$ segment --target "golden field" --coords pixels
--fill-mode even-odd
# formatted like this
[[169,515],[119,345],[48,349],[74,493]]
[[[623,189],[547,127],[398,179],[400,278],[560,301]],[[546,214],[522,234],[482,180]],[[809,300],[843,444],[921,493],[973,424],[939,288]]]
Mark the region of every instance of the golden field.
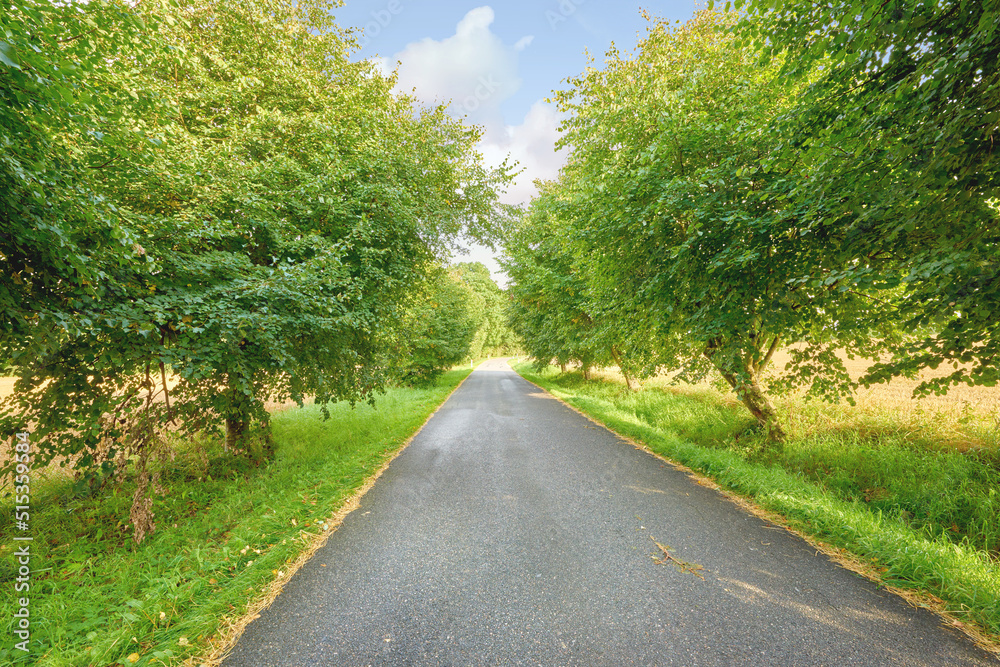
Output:
[[[36,470],[44,477],[49,477],[53,475],[64,476],[69,474],[70,469],[63,465],[64,461],[61,456],[40,471]],[[16,378],[10,377],[0,377],[0,400],[13,394]],[[265,408],[272,414],[288,409],[296,405],[293,401],[286,401],[281,403],[269,401],[265,403]],[[9,442],[0,442],[0,461],[6,460],[11,454],[11,446]],[[173,387],[176,383],[174,376],[167,376],[168,387]],[[164,400],[161,392],[153,399],[157,401]]]
[[17,378],[4,377],[0,377],[0,399],[5,398],[13,393],[13,385]]
[[[14,393],[14,384],[17,378],[9,377],[0,377],[0,400]],[[279,411],[289,408],[296,404],[292,401],[287,401],[282,403],[268,402],[265,404],[269,412],[273,413]],[[168,375],[168,386],[173,387],[176,383],[174,377]],[[161,395],[155,400],[163,400]]]
[[[912,398],[912,392],[921,380],[949,375],[953,369],[943,365],[937,369],[924,371],[919,379],[897,378],[889,383],[859,389],[856,398],[859,406],[895,408],[907,411],[915,410],[953,412],[971,412],[984,417],[1000,417],[1000,387],[972,387],[964,385],[953,386],[945,396],[930,395],[919,399]],[[852,377],[858,378],[869,366],[871,361],[863,359],[844,359],[845,364]],[[0,376],[0,399],[12,394],[15,378]],[[789,358],[787,351],[779,351],[774,357],[774,367],[783,369]],[[646,382],[645,386],[665,386],[669,384],[658,377]],[[293,405],[292,403],[274,404],[268,403],[268,407],[271,412]],[[598,373],[611,377],[620,377],[614,368],[608,368]]]
[[[816,400],[804,401],[801,396],[778,397],[774,402],[782,414],[782,421],[790,433],[801,435],[808,431],[851,428],[864,436],[876,436],[881,432],[908,432],[923,443],[963,450],[974,447],[1000,447],[1000,387],[953,386],[945,396],[931,395],[914,400],[912,393],[920,379],[897,378],[888,383],[859,389],[855,397],[856,405],[826,403]],[[658,387],[674,391],[710,392],[725,402],[737,403],[732,393],[715,389],[707,382],[697,386],[673,387],[667,375],[646,380],[644,386],[650,388]],[[853,377],[858,377],[871,365],[867,359],[845,359],[845,365]],[[0,399],[13,393],[14,378],[0,378]],[[953,370],[949,365],[933,370],[928,369],[921,374],[921,379],[947,375]],[[620,380],[621,376],[614,367],[596,371],[597,376]],[[774,367],[783,369],[789,358],[787,351],[780,351],[775,355]],[[289,402],[284,404],[268,403],[267,408],[272,413],[294,405]]]
[[[913,389],[924,379],[949,375],[954,369],[950,366],[942,366],[934,370],[926,369],[918,379],[897,378],[890,382],[857,390],[854,407],[846,402],[832,403],[814,399],[807,400],[800,394],[773,398],[783,425],[791,437],[802,437],[826,431],[852,431],[861,438],[877,440],[880,435],[902,435],[916,446],[957,450],[1000,448],[1000,387],[955,385],[943,396],[931,395],[917,399],[912,396]],[[720,383],[715,386],[709,381],[694,385],[675,385],[668,374],[645,380],[643,387],[710,396],[714,399],[738,406],[736,396]],[[853,378],[860,377],[871,363],[868,359],[843,360]],[[786,350],[775,354],[774,369],[783,369],[790,358]],[[622,380],[616,368],[607,368],[596,372],[594,376]]]
[[[885,407],[895,407],[906,410],[922,409],[926,410],[963,411],[971,411],[986,416],[1000,413],[1000,388],[962,385],[952,386],[946,395],[940,396],[931,395],[915,400],[912,395],[913,391],[923,380],[950,375],[955,370],[949,365],[943,365],[936,369],[927,369],[921,373],[918,379],[910,379],[899,377],[888,383],[860,389],[855,397],[860,404],[879,404]],[[861,376],[872,363],[866,359],[856,359],[852,360],[842,357],[848,371],[855,379]],[[775,355],[774,362],[775,368],[784,368],[789,359],[787,351],[780,351]]]

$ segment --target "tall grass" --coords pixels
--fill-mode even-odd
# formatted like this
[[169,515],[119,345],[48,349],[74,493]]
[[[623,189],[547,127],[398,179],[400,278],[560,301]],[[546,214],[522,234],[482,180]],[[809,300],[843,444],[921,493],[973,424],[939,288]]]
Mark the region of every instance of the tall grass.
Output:
[[722,486],[753,499],[758,506],[783,514],[794,527],[852,552],[881,570],[884,583],[941,597],[948,611],[997,635],[1000,629],[1000,449],[981,438],[990,428],[968,423],[969,436],[961,441],[979,443],[973,447],[956,447],[932,436],[946,432],[953,435],[961,425],[941,423],[940,415],[856,410],[793,398],[779,404],[791,437],[781,448],[769,448],[745,410],[728,396],[705,385],[672,387],[656,383],[640,392],[630,392],[611,375],[586,383],[579,373],[561,374],[553,367],[538,373],[528,364],[517,365],[517,372],[618,432],[641,441],[656,452],[710,476]]
[[[433,388],[390,390],[374,406],[332,406],[331,419],[324,421],[317,407],[281,411],[272,418],[277,458],[259,469],[224,452],[217,438],[178,444],[176,460],[161,465],[163,493],[155,498],[156,531],[137,547],[131,540],[127,522],[135,486],[132,479],[90,497],[71,495],[72,482],[57,476],[33,488],[31,521],[34,538],[30,597],[31,653],[27,655],[12,649],[14,563],[7,538],[0,554],[0,615],[4,621],[0,663],[47,665],[175,665],[188,656],[203,654],[213,635],[245,610],[329,525],[328,521],[346,499],[392,456],[468,373],[468,369],[446,373]],[[11,498],[0,501],[2,517],[13,516]]]

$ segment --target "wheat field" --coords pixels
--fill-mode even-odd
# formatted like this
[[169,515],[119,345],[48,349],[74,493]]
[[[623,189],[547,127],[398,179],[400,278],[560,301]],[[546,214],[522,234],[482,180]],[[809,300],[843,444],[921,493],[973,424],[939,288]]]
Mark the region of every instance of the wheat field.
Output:
[[[854,405],[805,399],[802,393],[773,398],[783,425],[792,437],[809,437],[824,432],[852,431],[861,438],[876,440],[885,435],[902,436],[916,446],[963,451],[1000,448],[1000,388],[960,385],[951,387],[947,394],[913,398],[913,390],[922,380],[951,374],[951,366],[942,366],[935,370],[927,369],[916,379],[896,378],[890,382],[858,389]],[[714,399],[738,407],[739,403],[735,395],[721,382],[713,384],[710,379],[696,385],[676,385],[671,380],[671,373],[644,380],[644,388],[709,395]],[[848,371],[854,379],[860,377],[871,364],[871,360],[842,358]],[[596,377],[624,382],[617,368],[610,367],[594,371]],[[774,357],[774,369],[780,373],[791,358],[787,351],[779,351]]]
[[[992,387],[959,385],[951,387],[947,394],[941,396],[931,395],[917,399],[913,398],[913,390],[924,380],[950,375],[954,369],[946,364],[936,369],[925,369],[916,380],[898,377],[890,382],[859,389],[856,396],[859,403],[875,403],[888,407],[896,407],[907,410],[924,409],[971,411],[986,416],[1000,412],[1000,388]],[[857,380],[872,364],[870,360],[857,358],[852,360],[841,356],[849,373]],[[790,358],[787,351],[779,351],[774,358],[775,369],[784,369]]]

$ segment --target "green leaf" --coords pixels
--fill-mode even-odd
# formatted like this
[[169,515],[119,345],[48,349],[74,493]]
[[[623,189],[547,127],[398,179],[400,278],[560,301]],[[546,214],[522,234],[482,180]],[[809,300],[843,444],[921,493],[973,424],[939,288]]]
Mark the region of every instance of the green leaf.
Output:
[[22,68],[12,58],[14,55],[14,51],[10,44],[0,41],[0,62],[9,67],[14,69],[21,70]]

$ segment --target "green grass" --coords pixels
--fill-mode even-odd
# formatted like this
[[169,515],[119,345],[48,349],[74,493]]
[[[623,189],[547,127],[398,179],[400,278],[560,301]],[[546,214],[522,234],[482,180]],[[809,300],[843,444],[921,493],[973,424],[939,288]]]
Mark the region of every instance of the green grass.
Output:
[[[71,497],[72,482],[55,478],[33,485],[31,526],[34,537],[30,599],[32,652],[27,656],[11,648],[15,568],[12,543],[6,538],[0,556],[0,615],[4,620],[0,663],[47,665],[176,664],[189,656],[203,654],[223,617],[238,617],[309,544],[309,533],[322,532],[325,521],[411,436],[470,370],[447,372],[433,388],[392,390],[379,398],[375,407],[335,405],[327,422],[313,405],[274,415],[275,460],[258,469],[223,452],[218,441],[211,439],[179,446],[176,460],[162,466],[164,495],[155,497],[156,531],[137,547],[131,540],[127,524],[134,486],[132,480],[91,497]],[[2,517],[13,516],[13,505],[9,497],[0,501]],[[141,657],[135,664],[127,659],[135,652]]]
[[995,636],[1000,634],[1000,452],[997,448],[960,452],[928,442],[912,429],[896,428],[890,415],[882,415],[882,428],[872,428],[871,414],[864,415],[864,426],[844,420],[844,410],[798,399],[782,404],[782,410],[810,428],[790,428],[790,436],[782,448],[767,448],[746,411],[722,394],[704,386],[681,388],[655,387],[629,393],[622,384],[608,379],[584,383],[580,373],[560,374],[555,366],[538,373],[527,362],[514,366],[521,375],[621,434],[644,443],[654,451],[709,476],[725,488],[752,499],[759,506],[782,515],[796,529],[851,552],[878,569],[887,585],[929,593],[942,599],[946,609],[960,619],[972,622]]

